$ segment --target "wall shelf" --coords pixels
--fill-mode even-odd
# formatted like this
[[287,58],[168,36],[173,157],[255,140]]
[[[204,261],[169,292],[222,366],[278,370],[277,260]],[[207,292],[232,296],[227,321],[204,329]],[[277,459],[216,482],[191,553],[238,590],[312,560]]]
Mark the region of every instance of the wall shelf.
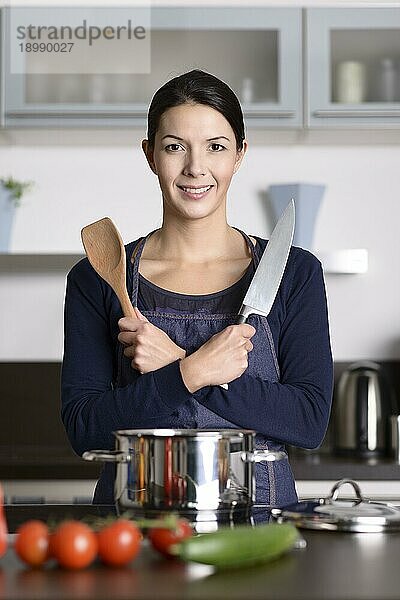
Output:
[[66,254],[56,253],[42,253],[38,254],[28,253],[0,253],[0,272],[5,273],[34,272],[55,272],[59,271],[64,272],[68,271],[78,261],[86,255],[83,254],[76,254],[70,253]]
[[[81,259],[85,257],[85,254],[63,253],[44,253],[40,254],[22,253],[0,253],[0,273],[47,272],[66,272]],[[345,249],[347,250],[325,251],[312,251],[318,258],[321,262],[325,273],[340,274],[359,274],[366,273],[368,269],[368,251],[365,249]]]
[[343,249],[345,250],[327,251],[328,252],[318,251],[313,252],[321,262],[325,273],[338,274],[362,274],[368,272],[368,251],[365,249]]

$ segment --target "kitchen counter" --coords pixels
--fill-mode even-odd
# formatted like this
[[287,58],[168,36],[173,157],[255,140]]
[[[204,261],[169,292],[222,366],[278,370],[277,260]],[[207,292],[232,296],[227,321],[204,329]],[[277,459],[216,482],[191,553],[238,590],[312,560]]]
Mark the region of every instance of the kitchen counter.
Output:
[[103,466],[99,463],[89,462],[76,455],[69,447],[43,445],[39,446],[27,445],[10,446],[0,446],[0,480],[13,479],[13,480],[38,479],[97,479]]
[[290,463],[296,480],[338,480],[345,477],[360,480],[400,480],[400,465],[391,458],[359,458],[352,456],[339,456],[327,451],[305,451],[297,450],[290,452]]
[[[36,447],[27,446],[19,449],[4,448],[0,447],[0,480],[9,479],[19,480],[30,479],[95,479],[99,476],[102,465],[85,461],[70,451],[64,451],[60,448],[43,446]],[[359,480],[400,480],[400,465],[390,458],[377,458],[361,459],[353,456],[345,457],[337,456],[326,450],[322,451],[303,451],[297,449],[290,451],[290,462],[296,480],[337,480],[347,476]]]
[[[240,570],[218,573],[208,566],[168,561],[160,557],[145,543],[139,557],[128,567],[121,569],[110,569],[97,564],[83,571],[69,572],[51,566],[42,570],[26,570],[10,549],[0,562],[0,599],[5,600],[72,600],[77,599],[106,600],[143,599],[178,600],[182,599],[199,600],[237,599],[310,600],[392,600],[400,598],[400,571],[398,567],[398,557],[400,553],[400,533],[378,534],[360,534],[306,531],[301,531],[307,542],[307,549],[295,550],[267,565]],[[10,506],[5,507],[11,532],[21,522],[29,518],[54,518],[59,521],[64,515],[81,518],[90,514],[106,515],[114,510],[112,506]]]
[[[49,478],[68,479],[72,478],[85,479],[97,478],[102,468],[101,464],[85,461],[74,453],[69,447],[42,445],[43,446],[25,445],[16,447],[11,446],[0,446],[0,479],[42,479]],[[305,450],[289,447],[290,461],[296,480],[310,480],[337,479],[350,476],[357,479],[371,479],[387,480],[400,479],[400,465],[391,458],[358,458],[354,456],[342,456],[336,455],[329,449]]]

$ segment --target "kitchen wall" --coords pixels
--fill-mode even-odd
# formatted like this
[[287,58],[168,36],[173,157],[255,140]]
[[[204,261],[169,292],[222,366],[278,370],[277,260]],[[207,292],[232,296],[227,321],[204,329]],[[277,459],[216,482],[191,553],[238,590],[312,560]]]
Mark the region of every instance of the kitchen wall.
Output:
[[[249,130],[248,135],[250,146],[244,161],[232,184],[228,209],[229,222],[252,234],[268,237],[274,224],[266,194],[269,184],[301,181],[326,184],[327,188],[318,219],[315,237],[315,249],[319,251],[353,248],[367,248],[369,255],[369,273],[357,275],[326,274],[333,352],[337,362],[369,357],[382,360],[400,359],[400,271],[398,264],[400,245],[398,226],[400,219],[400,204],[397,197],[400,186],[400,132],[257,132]],[[160,195],[157,179],[147,165],[139,143],[146,132],[134,129],[123,131],[64,131],[0,132],[0,173],[35,182],[35,189],[26,196],[17,212],[11,251],[18,253],[81,253],[80,230],[86,224],[107,215],[114,219],[127,243],[161,224]],[[0,276],[0,361],[60,360],[62,355],[62,320],[65,273],[15,270],[3,266]]]
[[[397,265],[400,249],[398,230],[400,206],[396,196],[400,187],[400,131],[338,131],[248,132],[250,148],[240,170],[233,180],[228,205],[229,222],[253,234],[268,237],[274,225],[267,197],[267,188],[272,183],[305,182],[323,183],[327,186],[315,233],[315,249],[320,251],[353,248],[366,248],[369,253],[369,271],[362,275],[326,275],[333,351],[336,361],[349,361],[360,358],[373,358],[381,360],[400,360],[400,270]],[[73,130],[0,131],[0,175],[11,174],[18,178],[35,180],[35,188],[24,200],[18,211],[12,238],[12,251],[18,253],[81,253],[80,230],[85,224],[109,214],[120,228],[125,242],[133,239],[161,225],[160,194],[156,178],[148,168],[140,147],[145,131],[133,130],[74,131]],[[0,361],[59,361],[62,355],[62,325],[65,273],[59,270],[15,269],[11,263],[0,263]],[[329,5],[350,7],[377,6],[398,7],[398,2],[337,0]],[[285,6],[328,6],[326,0],[286,0]],[[252,0],[252,5],[282,6],[281,0]],[[241,5],[243,0],[219,0],[218,5]],[[170,0],[151,0],[150,5],[171,5]],[[36,0],[13,0],[12,4],[37,4]],[[215,5],[217,0],[202,0],[202,5]],[[173,5],[187,4],[187,0],[174,0]],[[120,4],[136,4],[131,0],[121,0]],[[79,0],[69,0],[68,5],[79,4]],[[96,0],[96,6],[105,2]]]

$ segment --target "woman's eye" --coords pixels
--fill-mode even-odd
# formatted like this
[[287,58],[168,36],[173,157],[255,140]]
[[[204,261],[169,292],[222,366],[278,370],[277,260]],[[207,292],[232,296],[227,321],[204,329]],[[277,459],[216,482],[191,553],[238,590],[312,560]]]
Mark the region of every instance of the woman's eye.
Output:
[[[211,143],[211,147],[215,147],[216,146],[222,149],[222,150],[226,148],[221,144],[217,143],[213,143],[212,145]],[[216,150],[219,151],[221,150]]]
[[[178,151],[181,147],[179,144],[170,144],[165,147],[166,150],[174,152]],[[213,151],[217,151],[218,152],[225,149],[225,147],[221,144],[217,143],[213,143],[210,147],[211,147]]]

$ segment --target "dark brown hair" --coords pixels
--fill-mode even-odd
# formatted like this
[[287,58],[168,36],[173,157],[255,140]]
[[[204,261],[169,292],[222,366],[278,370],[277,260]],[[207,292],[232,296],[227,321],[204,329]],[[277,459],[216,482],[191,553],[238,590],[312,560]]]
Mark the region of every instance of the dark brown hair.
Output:
[[243,115],[240,103],[234,91],[224,82],[215,76],[199,69],[195,69],[171,79],[155,92],[149,107],[147,121],[147,137],[150,148],[154,148],[155,136],[159,126],[162,114],[170,108],[187,103],[208,105],[221,113],[230,124],[235,134],[237,151],[242,150],[245,133]]

